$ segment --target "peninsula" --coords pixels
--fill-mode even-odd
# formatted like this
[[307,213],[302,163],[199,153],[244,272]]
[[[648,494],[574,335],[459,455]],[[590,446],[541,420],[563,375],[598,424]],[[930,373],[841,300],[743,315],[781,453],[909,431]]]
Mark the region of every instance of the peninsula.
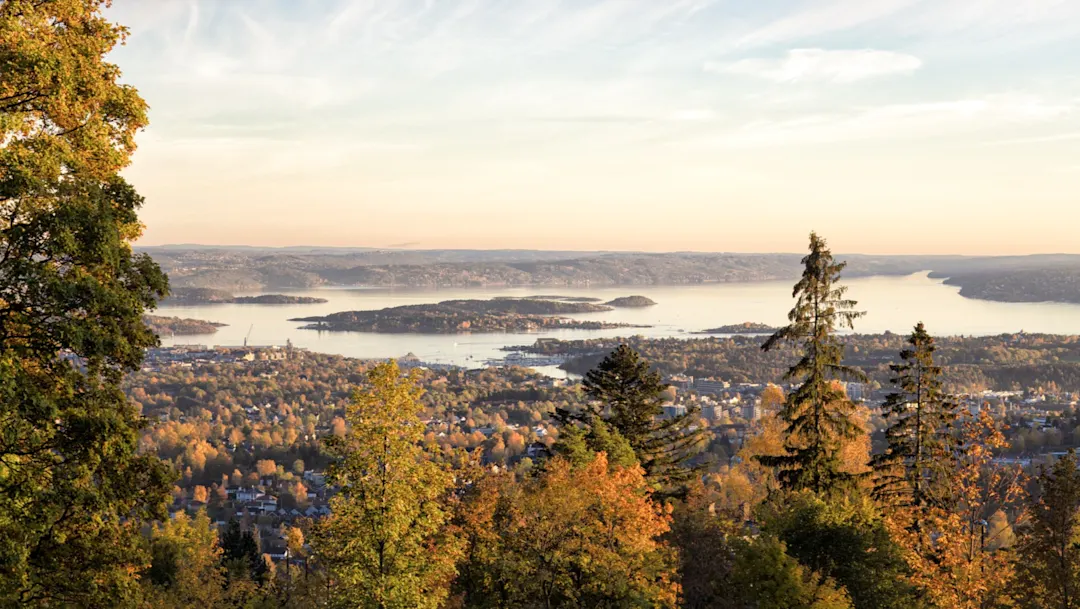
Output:
[[168,305],[234,304],[269,304],[273,305],[288,304],[317,304],[329,302],[325,299],[312,297],[277,294],[267,294],[237,297],[227,291],[208,288],[179,287],[173,289],[168,297],[162,303]]
[[204,335],[216,333],[219,327],[224,327],[225,324],[195,319],[150,315],[143,315],[143,321],[158,336],[183,335]]

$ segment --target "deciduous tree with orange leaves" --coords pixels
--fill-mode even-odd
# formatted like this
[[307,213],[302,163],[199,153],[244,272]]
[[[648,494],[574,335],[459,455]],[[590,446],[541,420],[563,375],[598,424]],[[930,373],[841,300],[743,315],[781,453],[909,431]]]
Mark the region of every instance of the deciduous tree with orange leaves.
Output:
[[468,515],[463,526],[472,542],[468,560],[462,569],[463,604],[468,607],[675,607],[679,591],[674,552],[659,538],[668,531],[670,518],[665,508],[654,503],[641,467],[610,467],[603,452],[589,462],[576,466],[561,457],[548,461],[542,473],[518,483],[510,473],[490,476],[478,484],[464,508]]
[[[983,410],[962,419],[958,441],[957,466],[951,473],[950,482],[954,503],[946,507],[925,503],[919,508],[912,506],[897,509],[890,513],[887,522],[894,539],[902,546],[904,557],[911,570],[910,581],[923,590],[934,606],[952,609],[980,609],[1012,606],[1009,589],[1013,574],[1013,565],[1008,552],[994,549],[997,545],[991,535],[989,519],[1002,506],[1015,505],[1022,493],[1021,480],[1022,472],[1018,467],[998,465],[993,462],[994,451],[1005,449],[1009,445],[988,412]],[[921,523],[918,528],[911,525],[916,519]]]

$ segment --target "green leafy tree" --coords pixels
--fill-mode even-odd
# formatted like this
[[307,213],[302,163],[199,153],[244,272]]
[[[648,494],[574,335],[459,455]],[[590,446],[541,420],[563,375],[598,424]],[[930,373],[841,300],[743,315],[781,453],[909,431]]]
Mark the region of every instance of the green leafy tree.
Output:
[[908,570],[901,547],[892,540],[884,521],[872,502],[859,494],[827,501],[813,493],[801,492],[784,495],[782,500],[762,507],[762,528],[785,543],[787,553],[808,568],[830,578],[847,591],[855,609],[914,609],[921,606],[919,590],[907,582]]
[[676,417],[663,418],[664,393],[669,386],[662,382],[659,372],[650,371],[650,364],[630,347],[622,344],[600,362],[596,368],[588,372],[583,382],[584,392],[593,401],[583,412],[572,415],[562,410],[556,414],[565,422],[572,417],[589,424],[601,418],[630,444],[650,481],[668,489],[684,484],[694,473],[687,463],[701,450],[703,430],[690,430],[691,425],[695,419],[693,411]]
[[609,464],[620,467],[629,467],[638,465],[636,454],[625,438],[601,419],[595,419],[590,426],[567,425],[561,430],[558,441],[552,447],[555,454],[562,456],[576,466],[583,465],[591,461],[598,452],[606,453]]
[[742,539],[734,541],[735,557],[727,596],[715,606],[727,609],[848,609],[853,606],[846,592],[831,580],[802,565],[794,558],[789,555],[783,542],[772,536],[762,536],[752,540]]
[[730,597],[730,576],[733,568],[734,552],[730,539],[741,532],[731,519],[716,509],[719,498],[713,490],[707,487],[700,481],[695,481],[689,485],[685,498],[674,504],[671,527],[666,539],[678,550],[681,591],[680,606],[686,609],[710,609],[720,606]]
[[1075,609],[1080,607],[1080,468],[1075,452],[1070,451],[1068,455],[1056,461],[1050,469],[1042,468],[1038,477],[1038,490],[1030,494],[1028,499],[1029,521],[1020,531],[1016,563],[1015,598],[1019,606],[1032,609]]
[[338,460],[328,472],[328,481],[341,489],[331,501],[332,515],[320,523],[314,545],[335,583],[333,593],[342,606],[384,609],[439,607],[447,597],[462,543],[448,531],[452,477],[445,467],[422,449],[424,427],[419,418],[421,393],[415,373],[403,376],[396,362],[378,364],[368,372],[368,390],[356,392],[345,413],[350,427],[343,436],[330,435],[324,439],[326,450]]
[[789,325],[779,330],[767,339],[761,349],[768,351],[791,343],[802,350],[801,359],[785,374],[785,379],[799,384],[788,396],[779,414],[786,426],[784,444],[785,454],[757,457],[762,464],[779,469],[778,478],[785,489],[809,489],[819,493],[849,489],[857,483],[858,474],[845,470],[842,455],[843,448],[865,432],[856,417],[856,408],[836,380],[846,378],[865,379],[861,371],[843,365],[844,348],[835,335],[838,329],[851,328],[862,313],[855,310],[856,302],[846,298],[846,287],[836,285],[846,264],[835,262],[826,242],[815,233],[810,233],[810,253],[803,258],[804,272],[792,291],[797,303],[788,315]]
[[135,90],[118,82],[120,71],[104,59],[123,38],[125,31],[102,16],[105,0],[5,0],[0,3],[0,606],[40,606],[121,607],[137,603],[140,588],[136,575],[150,560],[139,538],[139,523],[162,514],[168,490],[168,471],[155,456],[137,456],[138,431],[145,424],[119,388],[123,373],[137,369],[145,348],[158,340],[142,321],[142,314],[167,292],[166,278],[148,256],[134,255],[129,244],[141,230],[136,212],[143,200],[119,175],[134,150],[134,134],[146,124],[146,106]]
[[885,432],[888,445],[884,453],[875,457],[873,461],[876,477],[874,495],[885,502],[913,508],[916,512],[926,503],[944,505],[948,503],[950,494],[949,474],[954,464],[953,424],[956,420],[959,404],[943,390],[942,369],[934,363],[935,343],[920,321],[907,341],[909,346],[900,352],[901,363],[890,365],[896,390],[887,396],[883,409],[889,425]]

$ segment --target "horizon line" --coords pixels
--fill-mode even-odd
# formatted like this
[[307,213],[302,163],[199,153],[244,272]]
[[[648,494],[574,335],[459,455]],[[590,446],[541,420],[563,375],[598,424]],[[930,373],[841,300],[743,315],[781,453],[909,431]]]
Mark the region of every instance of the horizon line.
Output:
[[[594,254],[603,255],[616,254],[671,255],[687,254],[700,255],[736,255],[759,256],[782,255],[804,256],[804,252],[787,252],[779,251],[753,252],[722,250],[674,250],[666,251],[620,250],[556,249],[532,248],[478,248],[440,247],[417,248],[388,246],[384,247],[360,245],[352,246],[330,245],[280,245],[216,244],[190,243],[168,243],[152,245],[133,244],[133,249],[241,249],[264,250],[294,250],[299,249],[318,250],[414,252],[418,253],[433,252],[523,252],[561,254]],[[935,254],[909,253],[871,254],[859,252],[837,252],[836,256],[895,257],[951,258],[1016,258],[1039,257],[1080,257],[1080,253],[1054,252],[1044,252],[1020,254]]]

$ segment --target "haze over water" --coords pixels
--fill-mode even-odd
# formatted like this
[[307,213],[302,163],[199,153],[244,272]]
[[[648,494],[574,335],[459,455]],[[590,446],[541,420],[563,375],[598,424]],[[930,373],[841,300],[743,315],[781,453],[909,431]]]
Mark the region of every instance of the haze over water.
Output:
[[[505,356],[503,346],[530,344],[539,338],[577,339],[636,335],[691,338],[694,331],[749,321],[781,326],[793,304],[790,281],[678,286],[608,286],[593,288],[549,287],[409,290],[329,288],[293,291],[289,294],[326,298],[330,302],[313,305],[239,305],[163,306],[155,314],[201,319],[229,324],[214,335],[163,337],[163,345],[185,344],[242,345],[250,329],[250,345],[283,345],[289,339],[296,346],[316,351],[361,358],[400,357],[411,352],[424,361],[478,367],[487,359]],[[591,296],[605,300],[637,293],[655,300],[658,305],[643,309],[623,309],[571,317],[653,326],[595,331],[567,330],[511,334],[386,334],[300,330],[302,323],[287,321],[291,318],[323,315],[340,311],[366,310],[455,299],[485,299],[500,296],[540,295]],[[873,277],[845,280],[850,295],[867,315],[856,323],[857,333],[907,332],[921,320],[934,335],[989,335],[1017,332],[1067,334],[1080,333],[1080,305],[1049,303],[1000,303],[960,297],[957,288],[920,274],[903,277]]]

